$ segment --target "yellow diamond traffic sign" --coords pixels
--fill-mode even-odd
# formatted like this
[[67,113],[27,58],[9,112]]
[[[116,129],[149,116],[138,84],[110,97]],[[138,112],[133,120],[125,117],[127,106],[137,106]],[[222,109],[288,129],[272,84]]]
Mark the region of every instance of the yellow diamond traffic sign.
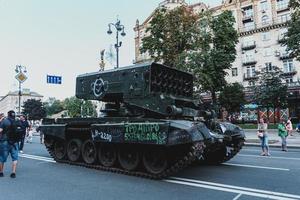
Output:
[[24,73],[21,72],[19,73],[14,77],[20,82],[23,83],[27,78],[27,77]]

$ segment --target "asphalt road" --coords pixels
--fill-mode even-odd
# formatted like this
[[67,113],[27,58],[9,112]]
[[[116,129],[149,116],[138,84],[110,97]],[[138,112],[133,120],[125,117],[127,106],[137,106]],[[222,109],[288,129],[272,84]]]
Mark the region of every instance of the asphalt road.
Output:
[[271,149],[271,157],[265,157],[259,156],[260,152],[258,147],[245,147],[238,156],[225,164],[217,166],[200,166],[194,165],[173,177],[163,180],[158,181],[90,169],[62,164],[55,163],[49,156],[44,147],[38,143],[38,138],[35,136],[33,144],[25,144],[24,154],[20,158],[16,179],[9,178],[10,170],[10,162],[7,163],[5,170],[5,176],[0,179],[0,191],[1,195],[0,199],[11,200],[19,199],[26,200],[38,199],[39,200],[67,199],[78,200],[86,200],[103,199],[107,200],[116,199],[136,200],[165,199],[182,199],[186,200],[191,199],[224,199],[237,200],[260,199],[300,199],[300,149],[292,149],[288,152],[282,152],[277,148]]

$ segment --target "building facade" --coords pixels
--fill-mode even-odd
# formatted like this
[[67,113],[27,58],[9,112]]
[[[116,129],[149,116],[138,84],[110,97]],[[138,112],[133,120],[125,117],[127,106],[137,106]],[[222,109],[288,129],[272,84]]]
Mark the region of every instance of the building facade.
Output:
[[[19,105],[19,92],[17,91],[13,91],[15,92],[10,92],[6,95],[1,98],[0,101],[0,112],[2,112],[6,114],[9,110],[13,110],[17,113],[18,113]],[[35,92],[33,92],[28,89],[24,89],[22,90],[21,103],[21,108],[27,100],[32,99],[38,100],[42,100],[43,96]]]
[[[202,12],[206,10],[212,11],[213,15],[217,15],[226,10],[231,10],[236,21],[235,28],[238,32],[239,36],[239,41],[236,47],[237,53],[237,57],[228,73],[226,80],[230,83],[237,82],[245,86],[246,94],[252,90],[248,89],[255,85],[255,80],[258,78],[257,73],[264,69],[272,70],[275,66],[280,68],[283,72],[284,80],[283,84],[287,84],[289,89],[289,103],[290,115],[300,117],[300,84],[300,63],[290,56],[285,47],[281,43],[284,35],[287,31],[287,23],[291,18],[291,10],[289,7],[289,0],[227,0],[218,6],[210,8],[206,5],[202,3],[188,5],[182,0],[165,0],[158,6],[164,6],[170,9],[183,5],[190,7],[195,12]],[[140,25],[138,20],[134,29],[135,33],[135,63],[147,61],[150,59],[149,55],[140,53],[139,49],[142,44],[142,38],[146,36],[146,29],[154,13],[154,12]]]

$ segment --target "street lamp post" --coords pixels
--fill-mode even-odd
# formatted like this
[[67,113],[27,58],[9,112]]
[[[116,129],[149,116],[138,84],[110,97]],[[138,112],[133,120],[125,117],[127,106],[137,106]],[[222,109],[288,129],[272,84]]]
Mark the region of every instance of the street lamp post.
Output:
[[124,36],[127,34],[124,31],[125,26],[121,24],[120,20],[116,20],[118,21],[115,23],[109,23],[108,26],[109,28],[107,32],[109,35],[113,33],[111,29],[111,27],[115,27],[116,31],[116,44],[114,45],[116,50],[117,61],[116,68],[119,68],[119,48],[120,48],[122,44],[121,40],[119,43],[119,32],[121,32],[121,36],[125,37]]
[[18,105],[18,114],[21,114],[21,98],[22,94],[21,85],[27,78],[26,74],[27,72],[26,68],[25,66],[17,65],[15,69],[15,72],[18,74],[14,77],[18,80],[19,84],[19,89],[18,94],[19,98]]

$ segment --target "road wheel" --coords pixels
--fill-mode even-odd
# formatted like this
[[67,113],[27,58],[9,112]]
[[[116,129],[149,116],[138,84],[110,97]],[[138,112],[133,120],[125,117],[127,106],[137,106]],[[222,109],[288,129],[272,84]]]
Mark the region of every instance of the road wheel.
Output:
[[162,149],[157,149],[153,150],[146,150],[143,154],[143,164],[145,168],[148,172],[152,174],[156,174],[156,175],[161,173],[166,169],[168,165],[166,152]]
[[64,141],[60,140],[58,142],[57,140],[54,144],[54,155],[56,159],[61,160],[65,158],[66,154],[66,146]]
[[107,167],[111,167],[115,164],[117,159],[117,155],[116,150],[114,146],[110,144],[101,144],[98,150],[98,157],[99,161],[103,166]]
[[73,162],[75,162],[79,160],[81,155],[81,148],[82,142],[78,139],[72,139],[68,142],[67,149],[67,155],[69,160]]
[[118,160],[122,168],[127,169],[125,170],[131,171],[135,170],[137,168],[140,161],[140,157],[139,154],[136,149],[132,148],[128,146],[124,146],[120,148],[118,152]]
[[96,162],[97,160],[97,150],[93,141],[91,140],[87,140],[83,143],[81,151],[82,155],[82,157],[85,163],[90,164],[92,164]]

